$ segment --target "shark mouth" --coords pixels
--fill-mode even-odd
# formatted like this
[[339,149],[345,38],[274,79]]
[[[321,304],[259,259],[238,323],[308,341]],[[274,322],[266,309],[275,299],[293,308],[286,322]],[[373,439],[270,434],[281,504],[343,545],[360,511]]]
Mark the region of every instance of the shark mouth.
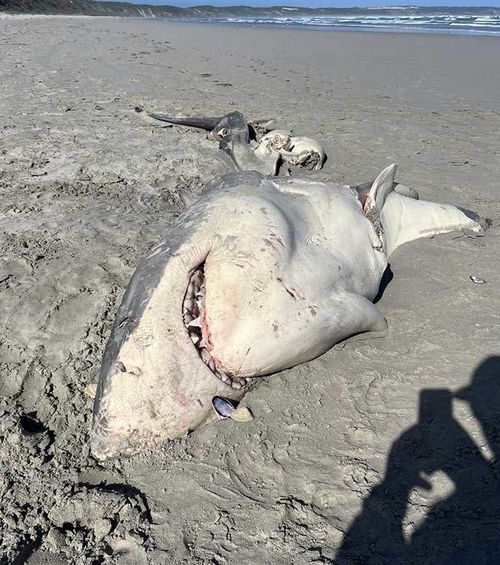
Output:
[[251,378],[238,377],[225,371],[220,360],[212,356],[211,352],[213,347],[210,337],[210,333],[206,319],[205,296],[205,275],[204,268],[205,264],[201,263],[193,272],[189,281],[183,303],[182,311],[183,321],[189,336],[201,359],[205,363],[215,376],[231,387],[238,390],[246,387],[252,382]]

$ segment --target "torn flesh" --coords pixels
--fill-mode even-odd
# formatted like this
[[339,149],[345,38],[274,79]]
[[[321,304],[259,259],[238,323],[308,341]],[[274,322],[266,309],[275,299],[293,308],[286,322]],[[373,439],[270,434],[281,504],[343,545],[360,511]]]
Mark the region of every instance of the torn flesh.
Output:
[[297,166],[313,170],[321,169],[325,160],[325,153],[323,147],[314,139],[308,137],[298,136],[293,136],[291,131],[285,130],[272,130],[261,138],[255,150],[255,154],[261,158],[267,155],[279,155],[286,163]]
[[214,374],[218,378],[228,385],[235,389],[241,389],[246,387],[251,383],[253,379],[248,377],[237,377],[224,370],[223,365],[220,360],[213,357],[211,353],[213,346],[210,339],[210,334],[206,319],[205,294],[205,285],[204,262],[193,271],[189,281],[183,303],[182,310],[183,321],[189,336],[201,359],[209,368]]
[[325,153],[323,147],[315,140],[311,138],[301,136],[299,137],[291,137],[288,148],[281,152],[281,156],[283,160],[291,164],[312,170],[316,170],[321,169],[325,160]]

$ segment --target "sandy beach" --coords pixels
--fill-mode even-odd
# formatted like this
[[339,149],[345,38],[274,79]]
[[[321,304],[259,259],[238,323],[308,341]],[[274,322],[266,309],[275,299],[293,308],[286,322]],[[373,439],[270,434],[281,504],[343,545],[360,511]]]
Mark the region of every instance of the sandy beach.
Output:
[[[45,18],[0,18],[0,370],[0,562],[46,565],[69,563],[271,565],[437,563],[497,563],[499,522],[492,522],[490,504],[500,490],[494,456],[500,457],[500,45],[498,38],[413,34],[367,33],[187,24],[113,18]],[[264,379],[246,397],[256,420],[243,424],[227,421],[195,431],[188,437],[137,457],[101,463],[90,457],[88,440],[92,409],[88,386],[97,381],[102,354],[120,300],[136,264],[184,207],[181,194],[197,194],[205,183],[232,166],[205,134],[182,127],[161,128],[145,123],[133,109],[137,106],[174,114],[218,116],[237,109],[251,118],[279,117],[279,124],[323,141],[329,158],[323,170],[307,173],[311,178],[353,184],[372,179],[389,163],[397,162],[399,181],[418,190],[421,198],[469,208],[493,221],[484,238],[455,233],[406,244],[391,257],[392,278],[378,304],[391,327],[386,338],[345,344],[306,364]],[[475,285],[470,275],[487,282]]]

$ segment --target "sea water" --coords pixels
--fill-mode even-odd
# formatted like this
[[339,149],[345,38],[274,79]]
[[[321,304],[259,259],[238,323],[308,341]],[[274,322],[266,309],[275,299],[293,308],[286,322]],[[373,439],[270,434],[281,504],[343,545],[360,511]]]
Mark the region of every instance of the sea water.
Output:
[[310,28],[315,27],[337,30],[349,30],[391,32],[424,32],[485,35],[500,36],[500,9],[492,9],[492,14],[475,13],[473,8],[464,8],[462,12],[456,13],[420,13],[416,13],[408,8],[391,8],[391,14],[378,14],[369,9],[352,14],[327,14],[301,13],[300,8],[282,8],[279,14],[209,15],[198,17],[196,21],[204,23],[228,23],[257,26],[262,25],[267,25]]

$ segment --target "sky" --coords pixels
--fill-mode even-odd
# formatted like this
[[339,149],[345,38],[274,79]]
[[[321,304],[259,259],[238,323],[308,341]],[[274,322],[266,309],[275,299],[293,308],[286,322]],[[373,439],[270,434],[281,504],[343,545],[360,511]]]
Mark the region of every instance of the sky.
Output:
[[136,4],[169,5],[186,7],[187,6],[205,5],[224,6],[244,5],[251,6],[270,6],[277,5],[311,7],[350,7],[355,6],[360,7],[393,6],[409,4],[413,6],[466,6],[475,7],[479,6],[500,7],[500,0],[417,0],[414,2],[404,2],[400,3],[380,0],[283,0],[193,0],[124,0]]

